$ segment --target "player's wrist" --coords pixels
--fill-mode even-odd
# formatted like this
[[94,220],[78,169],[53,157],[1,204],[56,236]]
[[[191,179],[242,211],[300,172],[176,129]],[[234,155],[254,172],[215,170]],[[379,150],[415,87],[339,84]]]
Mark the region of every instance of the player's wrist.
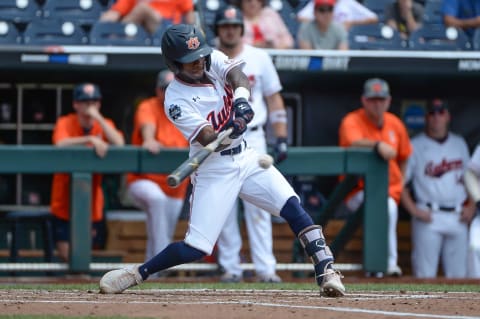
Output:
[[239,87],[234,90],[234,100],[236,100],[242,98],[248,101],[250,97],[250,90],[244,87]]

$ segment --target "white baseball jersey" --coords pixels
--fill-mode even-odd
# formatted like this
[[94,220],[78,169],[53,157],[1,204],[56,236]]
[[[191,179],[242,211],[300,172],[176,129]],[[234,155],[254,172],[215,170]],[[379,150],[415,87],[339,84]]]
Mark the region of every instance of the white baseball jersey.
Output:
[[440,143],[430,138],[424,133],[422,133],[412,139],[412,144],[414,151],[408,162],[405,177],[406,182],[412,181],[417,202],[422,203],[433,203],[439,206],[450,207],[454,207],[461,206],[467,198],[466,188],[463,185],[463,174],[469,160],[469,154],[468,147],[464,139],[460,136],[450,132],[446,141]]
[[[165,100],[165,112],[169,118],[182,133],[190,143],[190,155],[196,152],[203,147],[200,143],[194,141],[198,134],[205,126],[210,125],[214,128],[215,132],[223,130],[229,119],[233,108],[233,90],[226,82],[226,74],[234,67],[244,63],[240,60],[232,60],[220,51],[214,50],[211,55],[211,65],[210,69],[207,73],[208,77],[212,80],[213,84],[192,84],[184,82],[176,77],[169,85],[166,91]],[[233,148],[241,143],[242,138],[236,138],[231,145]]]
[[[219,152],[215,152],[208,157],[191,176],[193,186],[190,201],[190,221],[185,241],[188,245],[210,254],[227,219],[238,197],[267,211],[278,216],[286,201],[293,196],[298,197],[292,188],[279,171],[273,166],[267,169],[261,168],[258,163],[258,154],[254,149],[244,146],[243,136],[234,140],[229,148],[234,148],[241,145],[241,152],[234,155],[223,155]],[[226,75],[234,67],[243,63],[241,60],[230,60],[221,52],[214,50],[211,56],[211,67],[207,74],[214,84],[190,84],[177,79],[171,82],[166,91],[165,106],[165,112],[169,118],[190,142],[190,155],[194,153],[202,147],[198,142],[194,141],[201,129],[208,125],[212,126],[217,132],[222,130],[227,123],[232,111],[233,99],[233,93],[231,87],[226,84]]]
[[250,127],[261,127],[266,124],[268,116],[268,109],[264,97],[272,95],[282,90],[280,80],[272,61],[269,55],[265,51],[246,44],[244,44],[242,52],[235,58],[246,62],[243,70],[249,79],[252,90],[251,92],[250,103],[255,113],[253,120],[247,125]]
[[[406,182],[411,180],[417,203],[415,204],[421,209],[429,209],[431,213],[431,222],[426,222],[417,218],[412,218],[412,265],[414,276],[421,278],[433,278],[437,276],[438,266],[441,261],[445,276],[449,278],[462,278],[466,276],[467,264],[467,239],[468,229],[467,224],[461,221],[460,216],[462,209],[463,203],[467,198],[466,190],[463,184],[463,174],[469,160],[469,152],[466,142],[461,136],[450,133],[445,141],[441,143],[422,133],[412,139],[414,151],[408,162],[405,177]],[[430,202],[430,208],[426,204]]]

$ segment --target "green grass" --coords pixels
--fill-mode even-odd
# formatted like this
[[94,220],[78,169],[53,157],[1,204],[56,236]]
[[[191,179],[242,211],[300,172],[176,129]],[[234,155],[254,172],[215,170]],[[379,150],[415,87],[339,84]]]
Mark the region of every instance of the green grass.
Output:
[[[72,316],[74,317],[69,316],[67,317],[62,315],[57,316],[47,315],[0,315],[0,319],[66,319],[64,318],[73,319],[83,319],[87,318],[104,319],[130,319],[129,317],[125,317],[113,316],[109,317],[103,316],[102,317],[96,316]],[[136,319],[150,319],[152,318],[144,317],[136,317]]]
[[[236,284],[214,283],[168,283],[152,282],[150,283],[145,283],[138,287],[130,288],[134,289],[221,289],[266,290],[270,289],[283,290],[315,290],[318,288],[312,283],[287,283],[277,284],[255,283],[240,283]],[[480,285],[470,284],[430,284],[404,283],[400,284],[386,283],[356,283],[354,284],[346,284],[348,292],[377,292],[381,291],[394,292],[480,292]],[[94,293],[98,291],[98,284],[94,283],[82,284],[29,284],[19,283],[17,284],[4,284],[0,285],[0,289],[22,289],[45,290],[81,290]]]

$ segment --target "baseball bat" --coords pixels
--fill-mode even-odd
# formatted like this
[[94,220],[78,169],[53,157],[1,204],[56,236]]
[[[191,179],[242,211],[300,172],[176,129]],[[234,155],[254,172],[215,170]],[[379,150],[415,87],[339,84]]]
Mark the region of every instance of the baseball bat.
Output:
[[171,187],[175,187],[179,186],[182,181],[188,176],[192,174],[209,155],[217,149],[217,148],[232,132],[234,128],[230,128],[226,130],[221,132],[220,132],[216,139],[204,147],[192,156],[185,161],[168,176],[167,180],[167,184]]

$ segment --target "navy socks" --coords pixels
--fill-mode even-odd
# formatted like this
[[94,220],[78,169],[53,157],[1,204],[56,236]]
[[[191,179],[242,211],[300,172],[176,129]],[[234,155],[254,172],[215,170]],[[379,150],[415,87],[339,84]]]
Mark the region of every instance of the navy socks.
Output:
[[149,275],[172,267],[178,265],[195,261],[205,256],[205,253],[195,248],[188,245],[182,241],[180,242],[175,242],[168,245],[167,247],[154,257],[139,267],[139,271],[144,281]]
[[312,219],[299,203],[298,197],[292,197],[287,200],[279,215],[284,218],[288,223],[296,237],[305,228],[314,224]]

